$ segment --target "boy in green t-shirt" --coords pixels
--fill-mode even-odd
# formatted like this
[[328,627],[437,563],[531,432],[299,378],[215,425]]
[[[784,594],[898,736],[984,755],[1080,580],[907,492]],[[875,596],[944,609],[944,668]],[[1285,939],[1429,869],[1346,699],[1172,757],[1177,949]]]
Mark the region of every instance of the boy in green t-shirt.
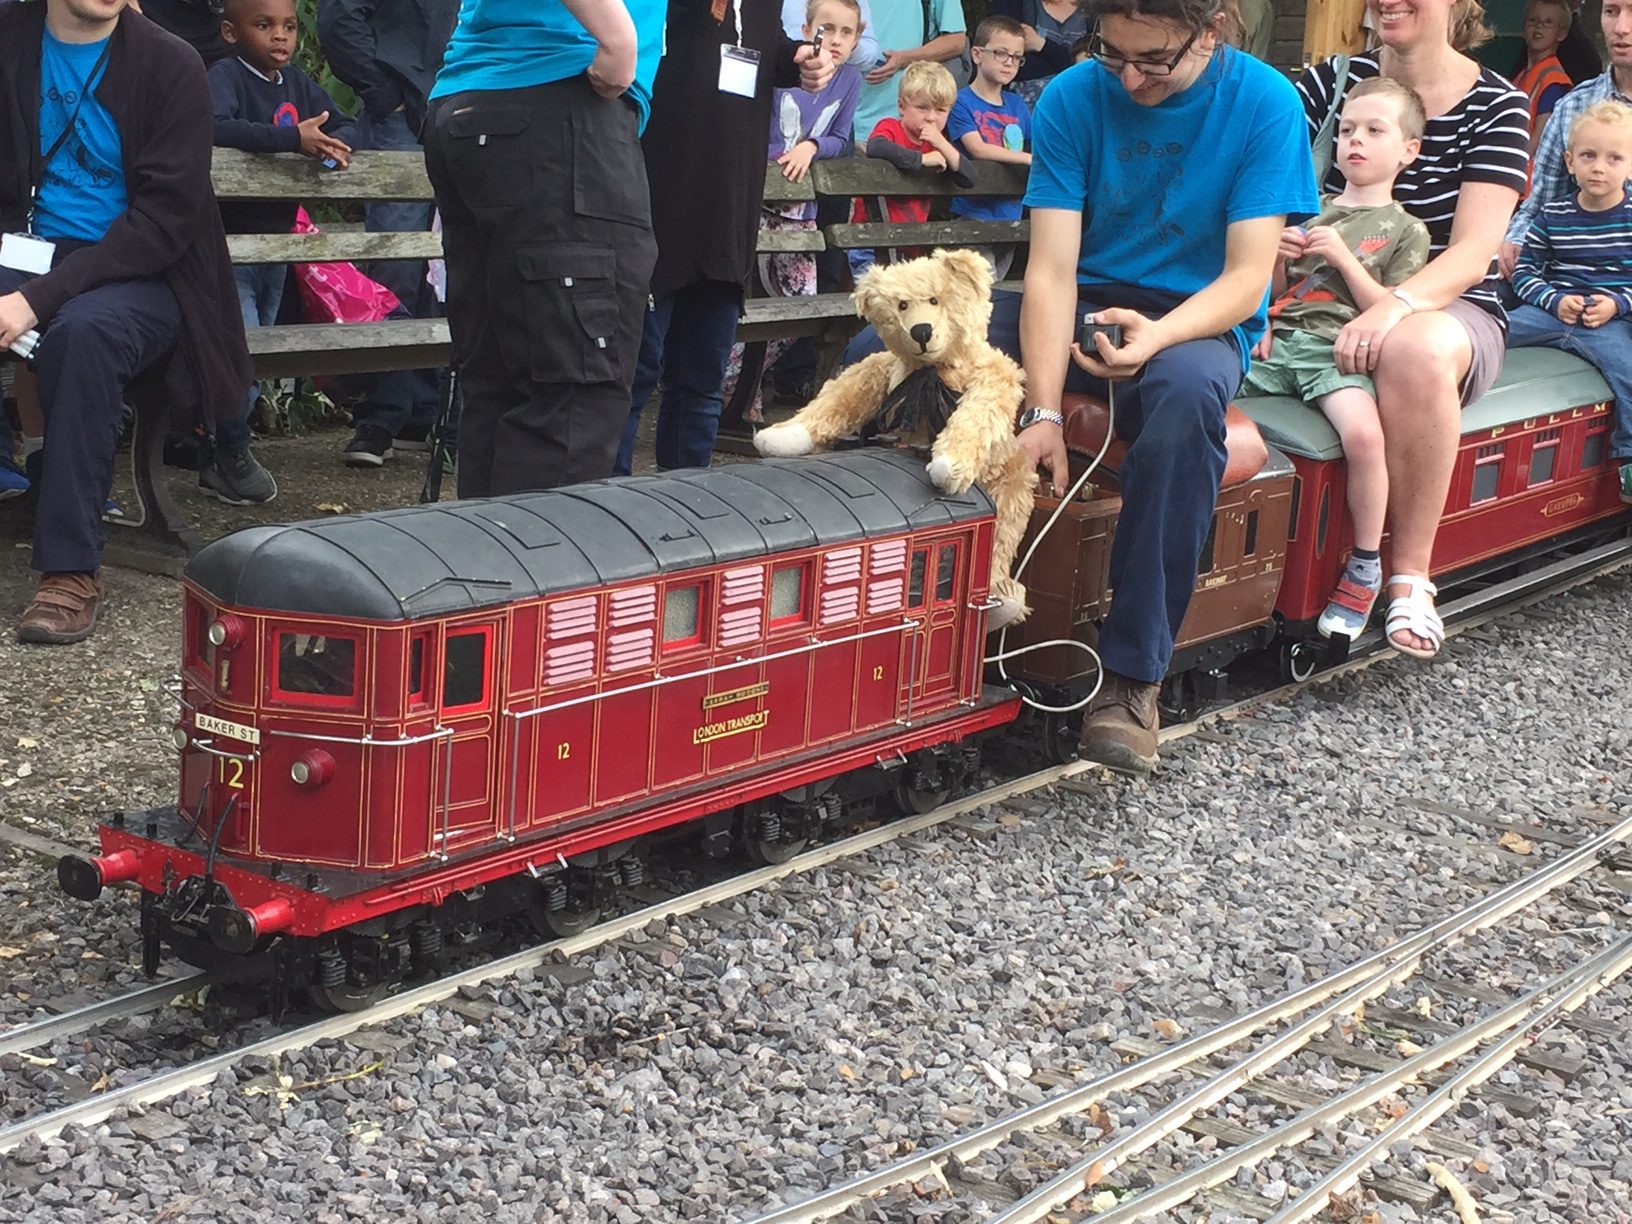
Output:
[[1395,177],[1417,157],[1427,118],[1416,92],[1388,77],[1364,80],[1348,92],[1338,126],[1336,163],[1348,182],[1306,229],[1293,226],[1284,231],[1275,270],[1268,331],[1256,347],[1242,394],[1295,394],[1318,405],[1340,436],[1347,464],[1348,505],[1354,522],[1354,545],[1343,574],[1317,626],[1323,637],[1335,632],[1357,637],[1364,627],[1383,582],[1379,552],[1387,504],[1388,480],[1374,386],[1369,376],[1338,372],[1332,346],[1343,326],[1424,267],[1431,244],[1426,228],[1391,198]]

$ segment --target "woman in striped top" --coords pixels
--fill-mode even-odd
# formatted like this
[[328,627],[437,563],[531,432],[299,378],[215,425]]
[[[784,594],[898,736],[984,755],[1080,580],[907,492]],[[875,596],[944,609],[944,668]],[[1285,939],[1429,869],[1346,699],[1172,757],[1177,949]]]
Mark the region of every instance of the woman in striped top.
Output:
[[[1366,0],[1381,47],[1350,59],[1346,85],[1385,74],[1416,90],[1429,116],[1420,154],[1396,179],[1395,198],[1430,231],[1431,258],[1424,268],[1341,329],[1333,350],[1340,372],[1370,374],[1375,382],[1389,471],[1393,578],[1388,579],[1388,638],[1393,648],[1421,658],[1433,657],[1443,640],[1443,627],[1431,600],[1437,592],[1428,579],[1432,547],[1448,490],[1460,436],[1459,410],[1486,392],[1501,370],[1506,322],[1496,290],[1494,255],[1527,179],[1528,101],[1507,82],[1464,53],[1490,38],[1479,0]],[[1330,110],[1342,102],[1335,59],[1311,66],[1298,83],[1312,139]],[[1321,187],[1335,193],[1345,181],[1334,164]],[[1289,230],[1282,247],[1299,239]]]

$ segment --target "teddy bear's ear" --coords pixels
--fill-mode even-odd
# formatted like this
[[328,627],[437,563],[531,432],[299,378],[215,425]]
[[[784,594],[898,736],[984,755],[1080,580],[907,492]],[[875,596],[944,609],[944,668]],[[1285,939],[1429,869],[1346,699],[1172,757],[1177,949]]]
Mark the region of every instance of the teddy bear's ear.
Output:
[[992,274],[990,265],[984,256],[970,250],[942,250],[935,253],[934,258],[942,263],[944,272],[958,282],[977,300],[989,298],[992,290]]
[[862,318],[871,319],[873,311],[879,303],[881,296],[875,285],[879,271],[879,265],[875,264],[858,279],[852,297],[853,304],[857,315]]

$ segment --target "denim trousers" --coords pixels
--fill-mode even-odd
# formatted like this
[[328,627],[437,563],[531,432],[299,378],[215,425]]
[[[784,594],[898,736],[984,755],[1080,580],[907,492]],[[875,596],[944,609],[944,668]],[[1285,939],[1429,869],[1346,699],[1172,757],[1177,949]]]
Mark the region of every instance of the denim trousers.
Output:
[[[1165,676],[1197,576],[1197,568],[1212,521],[1226,461],[1224,414],[1242,379],[1240,352],[1229,335],[1177,344],[1157,354],[1134,378],[1114,384],[1115,429],[1118,437],[1131,442],[1119,473],[1123,499],[1108,569],[1113,601],[1101,629],[1098,648],[1105,668],[1129,679],[1155,684]],[[1083,309],[1127,307],[1156,318],[1179,300],[1129,286],[1095,286]],[[988,336],[993,345],[1020,361],[1019,329],[1020,295],[997,292]],[[1107,384],[1072,363],[1068,367],[1065,392],[1106,397]],[[884,347],[870,326],[846,348],[845,365]]]
[[[108,282],[70,299],[44,327],[31,363],[37,375],[45,421],[43,460],[34,525],[32,566],[43,574],[97,570],[105,540],[103,516],[124,416],[123,390],[137,374],[166,355],[176,345],[182,330],[180,307],[165,281],[155,279]],[[33,277],[0,267],[0,296],[13,292]]]
[[1546,310],[1524,303],[1509,311],[1508,347],[1547,346],[1574,354],[1596,366],[1608,384],[1614,399],[1614,423],[1610,441],[1611,457],[1617,460],[1632,460],[1632,319],[1619,314],[1597,328],[1565,324]]
[[703,280],[656,298],[647,314],[632,390],[630,411],[614,470],[617,475],[629,475],[642,411],[660,380],[663,388],[656,431],[656,464],[661,469],[708,467],[712,456],[722,405],[722,388],[741,310],[741,289],[734,283]]
[[[245,329],[276,324],[289,268],[285,265],[255,265],[234,267],[234,275]],[[223,451],[237,454],[247,449],[251,441],[250,419],[259,396],[259,382],[251,382],[242,414],[236,418],[218,420],[216,427],[216,442]]]

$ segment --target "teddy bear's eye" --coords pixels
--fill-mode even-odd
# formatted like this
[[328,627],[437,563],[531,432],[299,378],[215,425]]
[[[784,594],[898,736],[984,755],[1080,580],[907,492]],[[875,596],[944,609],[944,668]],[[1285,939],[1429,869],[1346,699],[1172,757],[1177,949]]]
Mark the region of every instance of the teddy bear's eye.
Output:
[[903,300],[899,302],[899,310],[903,312],[907,311],[909,307],[909,303]]
[[938,305],[938,297],[931,296],[928,300],[928,304],[932,306]]

